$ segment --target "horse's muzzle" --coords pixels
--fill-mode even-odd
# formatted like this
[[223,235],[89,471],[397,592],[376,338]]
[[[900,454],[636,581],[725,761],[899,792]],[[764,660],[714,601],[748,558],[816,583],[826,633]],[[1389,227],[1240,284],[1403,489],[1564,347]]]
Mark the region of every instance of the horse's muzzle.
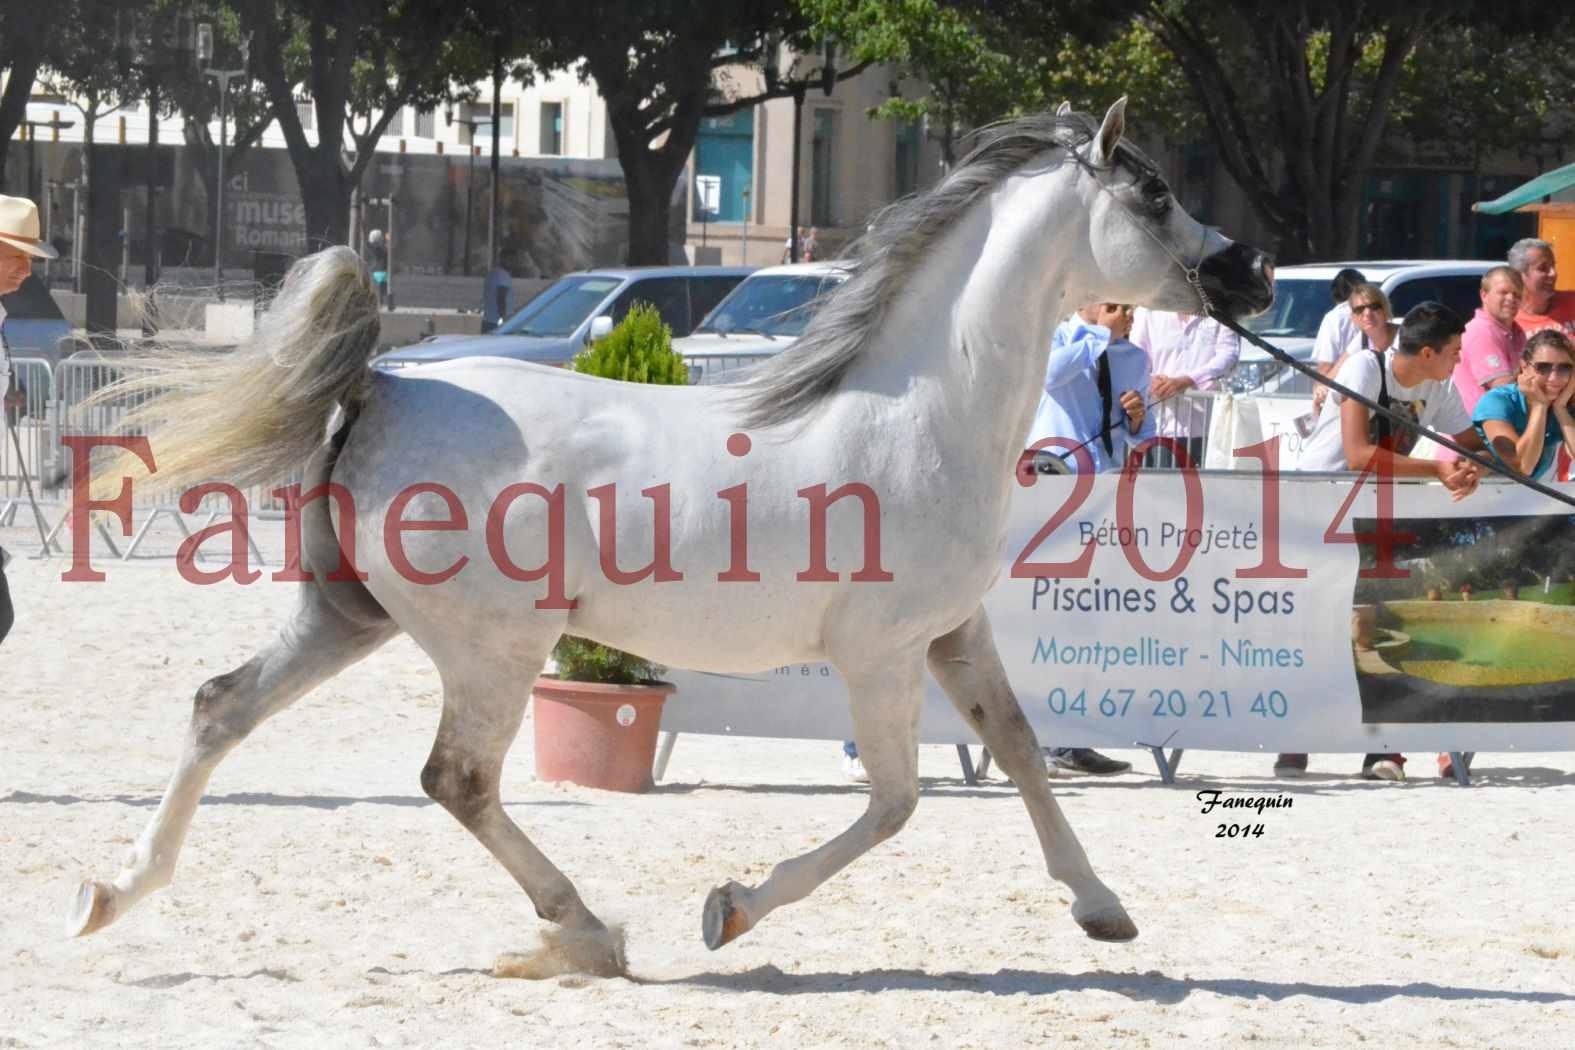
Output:
[[1272,257],[1245,244],[1233,243],[1206,258],[1199,268],[1201,282],[1217,313],[1222,313],[1237,319],[1262,312],[1272,304],[1274,296]]

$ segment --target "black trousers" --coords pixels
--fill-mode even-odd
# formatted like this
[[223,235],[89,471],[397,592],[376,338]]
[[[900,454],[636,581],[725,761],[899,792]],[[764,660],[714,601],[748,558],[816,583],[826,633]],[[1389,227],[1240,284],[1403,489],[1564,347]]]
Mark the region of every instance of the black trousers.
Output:
[[14,620],[14,612],[5,575],[3,565],[0,565],[0,642],[2,642],[13,624]]

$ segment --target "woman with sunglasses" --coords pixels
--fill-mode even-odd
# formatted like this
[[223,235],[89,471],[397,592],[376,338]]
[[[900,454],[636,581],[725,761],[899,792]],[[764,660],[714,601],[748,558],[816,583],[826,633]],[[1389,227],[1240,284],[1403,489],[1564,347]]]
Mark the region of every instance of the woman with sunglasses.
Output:
[[[1395,341],[1397,329],[1391,320],[1391,308],[1386,295],[1380,287],[1371,283],[1363,282],[1355,285],[1346,301],[1356,328],[1356,334],[1327,374],[1334,377],[1350,355],[1365,350],[1385,353]],[[1321,384],[1313,392],[1313,415],[1320,413],[1329,388]]]
[[1520,372],[1515,382],[1491,388],[1482,395],[1473,413],[1473,423],[1496,460],[1538,480],[1551,474],[1561,442],[1575,454],[1575,417],[1571,416],[1570,404],[1575,385],[1575,346],[1567,335],[1556,329],[1545,329],[1530,337],[1524,347]]

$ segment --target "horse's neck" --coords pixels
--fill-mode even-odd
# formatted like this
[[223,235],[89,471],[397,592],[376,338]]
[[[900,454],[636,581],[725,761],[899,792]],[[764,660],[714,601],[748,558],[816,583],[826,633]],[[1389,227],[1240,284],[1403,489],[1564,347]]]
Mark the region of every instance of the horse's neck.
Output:
[[[903,422],[923,430],[923,439],[947,455],[989,471],[1016,462],[1042,394],[1051,337],[1064,309],[1062,261],[1049,251],[1019,252],[992,223],[990,207],[976,207],[938,246],[931,261],[917,270],[887,312],[887,322],[863,364],[867,389],[895,391],[888,377],[905,375]],[[1047,234],[1041,244],[1057,240]]]

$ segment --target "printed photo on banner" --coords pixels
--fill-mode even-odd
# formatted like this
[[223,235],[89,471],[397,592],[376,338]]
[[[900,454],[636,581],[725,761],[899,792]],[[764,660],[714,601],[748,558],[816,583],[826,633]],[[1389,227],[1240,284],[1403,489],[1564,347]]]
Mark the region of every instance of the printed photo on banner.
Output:
[[1575,548],[1569,543],[1571,517],[1561,516],[1355,520],[1357,536],[1362,537],[1362,570],[1353,589],[1352,646],[1364,723],[1554,722],[1575,720]]

